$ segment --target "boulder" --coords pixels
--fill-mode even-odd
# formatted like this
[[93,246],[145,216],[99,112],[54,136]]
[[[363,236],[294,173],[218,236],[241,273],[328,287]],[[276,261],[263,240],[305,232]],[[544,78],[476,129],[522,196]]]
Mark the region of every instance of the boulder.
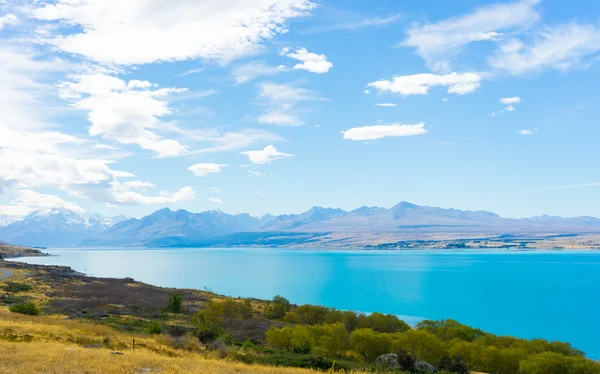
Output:
[[396,354],[390,353],[391,354],[386,354],[379,356],[375,361],[376,366],[380,366],[388,368],[395,368],[393,369],[399,368],[399,364],[398,357]]
[[430,373],[436,373],[437,371],[437,369],[432,365],[424,361],[417,361],[414,366],[414,368],[423,372]]

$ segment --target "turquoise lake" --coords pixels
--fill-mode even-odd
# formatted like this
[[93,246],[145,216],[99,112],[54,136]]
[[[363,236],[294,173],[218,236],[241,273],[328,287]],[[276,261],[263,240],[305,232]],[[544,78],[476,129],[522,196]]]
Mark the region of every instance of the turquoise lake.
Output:
[[590,358],[600,358],[600,252],[482,252],[460,251],[336,251],[261,249],[79,249],[50,249],[51,257],[19,259],[27,263],[64,265],[93,276],[110,277],[129,277],[158,286],[207,289],[220,294],[268,299],[279,294],[298,304],[308,303],[364,312],[380,312],[396,314],[413,324],[421,319],[451,319],[498,334],[566,341],[586,352]]

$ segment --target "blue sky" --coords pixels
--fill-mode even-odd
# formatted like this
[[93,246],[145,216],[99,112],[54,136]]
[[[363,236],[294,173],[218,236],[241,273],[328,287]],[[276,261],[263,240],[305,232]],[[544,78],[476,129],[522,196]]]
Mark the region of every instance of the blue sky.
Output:
[[600,74],[600,3],[587,0],[573,5],[559,0],[483,1],[435,1],[181,0],[168,4],[160,0],[0,1],[0,158],[0,214],[23,215],[32,210],[56,207],[109,215],[141,216],[164,207],[194,211],[217,209],[232,213],[277,214],[304,211],[315,205],[353,209],[363,205],[391,206],[402,200],[422,205],[493,211],[509,218],[539,215],[600,216],[599,130],[598,85]]

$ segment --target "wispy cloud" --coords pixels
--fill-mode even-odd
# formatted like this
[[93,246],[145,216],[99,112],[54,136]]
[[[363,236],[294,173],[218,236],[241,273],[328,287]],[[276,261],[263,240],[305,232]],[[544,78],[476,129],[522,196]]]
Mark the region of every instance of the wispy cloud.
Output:
[[448,18],[435,23],[421,24],[416,24],[407,30],[406,38],[399,46],[415,47],[417,52],[426,62],[428,67],[433,70],[445,72],[450,71],[452,58],[465,46],[473,42],[494,41],[500,40],[503,36],[503,32],[526,26],[538,20],[538,15],[535,10],[535,5],[541,0],[523,0],[510,3],[498,3],[486,5],[478,8],[472,12],[461,16]]
[[600,187],[600,182],[593,182],[595,183],[576,184],[557,186],[538,188],[535,190],[563,190],[574,189],[585,188],[596,187]]
[[260,123],[281,126],[299,126],[305,124],[300,115],[305,111],[298,108],[299,104],[304,102],[319,101],[325,100],[321,97],[319,97],[317,93],[309,89],[302,87],[297,83],[282,83],[264,82],[258,85],[259,90],[258,101],[259,105],[267,107],[259,116],[257,120]]
[[193,74],[197,74],[202,72],[206,70],[205,68],[195,68],[183,72],[179,74],[178,73],[178,77],[183,77],[188,76]]
[[248,82],[262,76],[271,76],[276,75],[280,73],[285,72],[291,69],[283,65],[275,66],[270,65],[263,61],[254,61],[244,64],[237,65],[232,68],[232,75],[237,85]]
[[588,61],[600,53],[600,28],[592,25],[583,25],[572,23],[570,24],[543,28],[529,44],[519,39],[512,39],[505,42],[497,52],[489,60],[490,66],[513,75],[517,75],[551,69],[564,71],[574,68],[586,66]]
[[380,18],[379,16],[367,18],[360,20],[352,20],[345,22],[338,23],[330,25],[325,25],[299,31],[299,34],[303,34],[307,35],[337,30],[356,30],[370,27],[385,26],[394,23],[400,19],[402,15],[398,13],[395,14],[391,14]]

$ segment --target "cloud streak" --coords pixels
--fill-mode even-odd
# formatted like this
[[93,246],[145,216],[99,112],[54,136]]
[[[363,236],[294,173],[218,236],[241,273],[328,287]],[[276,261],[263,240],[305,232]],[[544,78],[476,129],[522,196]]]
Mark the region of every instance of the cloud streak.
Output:
[[375,125],[351,128],[343,133],[343,138],[347,140],[362,141],[366,141],[377,140],[386,137],[403,137],[427,134],[427,131],[424,127],[424,123],[419,123],[413,125],[405,124]]

